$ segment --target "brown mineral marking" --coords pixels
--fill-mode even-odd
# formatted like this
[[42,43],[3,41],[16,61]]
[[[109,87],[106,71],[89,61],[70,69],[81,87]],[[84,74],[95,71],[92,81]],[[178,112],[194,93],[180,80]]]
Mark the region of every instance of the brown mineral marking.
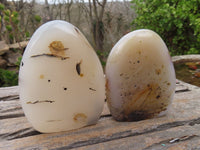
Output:
[[66,50],[69,48],[64,48],[64,46],[62,42],[60,41],[52,41],[54,42],[50,43],[49,48],[52,54],[56,56],[62,56],[62,57],[66,55],[65,53],[65,49]]
[[[133,99],[125,104],[124,107],[126,111],[125,112],[126,115],[130,114],[132,112],[132,108],[137,101],[143,96],[147,95],[148,96],[151,92],[150,88],[148,87],[138,93],[137,95],[136,93],[136,98],[134,95]],[[143,101],[145,101],[146,98],[145,97]]]
[[159,99],[160,97],[160,95],[158,95],[157,94],[156,99]]
[[44,75],[42,73],[40,76],[40,79],[44,79]]
[[136,101],[139,99],[140,99],[141,96],[148,92],[152,90],[151,86],[149,86],[137,94],[137,97],[133,100]]
[[33,104],[33,103],[29,101],[30,102],[26,102],[26,104]]
[[83,77],[83,73],[81,73],[81,69],[82,59],[80,62],[76,64],[76,70],[79,76],[82,77]]
[[83,74],[81,72],[80,76],[83,77]]
[[141,55],[141,51],[139,49],[138,54]]
[[148,103],[152,103],[152,100],[158,95],[157,91],[160,90],[160,86],[159,88],[158,84],[148,84],[146,88],[145,88],[141,91],[135,92],[138,94],[133,95],[132,99],[125,104],[124,105],[123,107],[125,111],[124,113],[127,115],[131,113],[132,112],[133,112],[137,111],[138,107],[141,111],[141,108],[146,108],[146,106]]
[[83,113],[78,113],[74,115],[73,120],[76,122],[86,122],[87,120],[87,116]]
[[74,28],[77,33],[80,34],[79,30],[75,27],[76,28]]
[[70,58],[68,57],[61,56],[54,54],[50,54],[46,53],[48,54],[43,53],[43,54],[32,55],[31,58],[39,57],[43,56],[52,57],[61,58],[61,60],[64,60]]
[[163,68],[164,68],[164,65],[160,66]]
[[44,101],[36,101],[32,102],[30,101],[25,104],[32,104],[43,103],[47,102],[45,103],[52,103],[56,101],[46,100],[42,100]]
[[158,76],[159,75],[161,74],[161,70],[160,69],[156,69],[155,72]]
[[96,91],[95,89],[91,88],[89,88],[89,90]]
[[170,86],[172,84],[168,82],[167,85]]
[[106,86],[107,91],[109,91],[108,79],[106,79],[105,88]]
[[118,121],[138,121],[150,118],[154,115],[150,113],[145,111],[134,111],[130,113],[129,114],[124,116],[124,118],[121,118],[123,119]]

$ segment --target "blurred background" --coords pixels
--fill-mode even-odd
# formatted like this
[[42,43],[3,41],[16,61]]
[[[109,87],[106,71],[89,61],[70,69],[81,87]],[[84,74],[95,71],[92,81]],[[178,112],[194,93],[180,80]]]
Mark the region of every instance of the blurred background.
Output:
[[131,1],[125,0],[116,1],[108,0],[33,0],[1,0],[0,5],[0,86],[8,86],[17,85],[18,79],[18,71],[21,58],[28,41],[36,29],[43,24],[49,21],[58,19],[68,21],[80,29],[86,37],[95,50],[99,57],[103,66],[105,66],[107,56],[114,45],[122,36],[134,30],[144,28],[153,30],[159,34],[166,43],[172,56],[177,55],[196,54],[200,54],[200,0],[133,0]]

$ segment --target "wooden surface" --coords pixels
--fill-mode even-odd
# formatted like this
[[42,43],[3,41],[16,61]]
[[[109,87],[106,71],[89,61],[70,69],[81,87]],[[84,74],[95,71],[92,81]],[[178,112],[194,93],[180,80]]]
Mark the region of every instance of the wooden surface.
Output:
[[15,149],[22,150],[34,150],[53,149],[62,150],[75,148],[76,149],[90,149],[88,150],[105,149],[114,150],[118,149],[122,150],[133,149],[137,150],[142,149],[151,149],[155,150],[159,149],[180,150],[184,149],[189,150],[200,150],[200,88],[199,88],[178,81],[174,99],[170,109],[167,115],[161,117],[135,122],[117,122],[112,119],[106,104],[105,105],[104,110],[100,119],[96,125],[86,127],[79,129],[66,132],[47,134],[42,134],[34,130],[27,121],[24,115],[20,105],[18,93],[18,87],[2,88],[0,90],[0,150],[11,150]]

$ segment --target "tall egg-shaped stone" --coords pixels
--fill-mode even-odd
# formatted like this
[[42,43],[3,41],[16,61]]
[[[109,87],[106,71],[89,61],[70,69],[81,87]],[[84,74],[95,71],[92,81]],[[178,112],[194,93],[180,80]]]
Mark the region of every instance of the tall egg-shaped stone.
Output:
[[55,20],[47,23],[41,26],[34,34],[30,40],[23,56],[20,68],[19,76],[20,96],[21,103],[26,116],[35,129],[41,132],[56,132],[69,130],[78,128],[96,123],[99,118],[103,108],[105,96],[105,82],[103,70],[100,62],[95,52],[79,29],[67,22]]
[[168,108],[173,98],[175,90],[175,73],[173,65],[167,48],[165,44],[158,34],[150,30],[144,29],[140,29],[142,30],[137,30],[130,33],[121,38],[111,51],[108,58],[106,66],[107,90],[107,97],[108,105],[112,115],[116,120],[121,121],[134,121],[151,118],[158,115],[164,114]]

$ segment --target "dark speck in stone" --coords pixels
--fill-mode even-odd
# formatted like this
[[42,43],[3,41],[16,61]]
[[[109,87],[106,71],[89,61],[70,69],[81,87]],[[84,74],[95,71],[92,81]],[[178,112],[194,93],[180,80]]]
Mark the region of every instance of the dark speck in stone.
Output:
[[156,99],[159,99],[160,97],[160,95],[158,95],[157,94]]

